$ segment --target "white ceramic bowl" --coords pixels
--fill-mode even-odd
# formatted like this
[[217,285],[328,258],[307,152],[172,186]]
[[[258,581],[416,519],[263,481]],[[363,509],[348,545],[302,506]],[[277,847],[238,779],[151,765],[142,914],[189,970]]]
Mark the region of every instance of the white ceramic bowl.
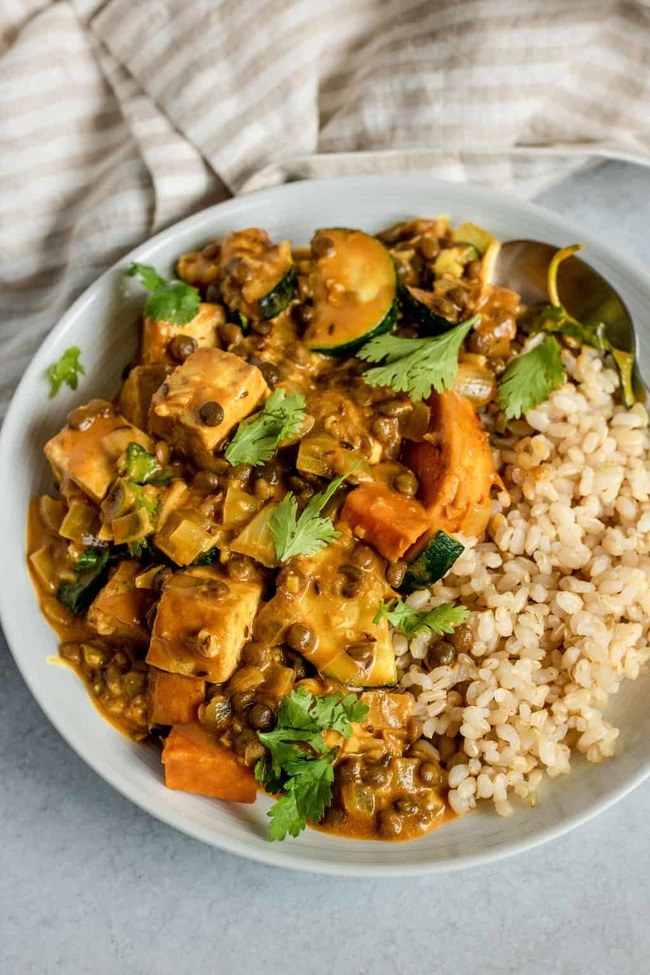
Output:
[[[78,754],[116,789],[156,817],[193,836],[228,851],[289,868],[347,875],[415,875],[472,866],[534,846],[575,827],[624,796],[650,772],[649,676],[624,685],[607,712],[621,730],[617,758],[596,766],[577,761],[570,777],[546,783],[535,809],[519,807],[514,818],[501,819],[487,807],[414,842],[388,844],[339,840],[307,829],[301,837],[271,844],[266,838],[268,800],[260,798],[251,808],[165,790],[157,752],[128,742],[98,715],[78,678],[63,666],[53,666],[47,659],[56,653],[56,638],[41,616],[26,567],[24,550],[26,509],[30,497],[51,488],[51,478],[41,450],[44,442],[61,427],[70,408],[96,395],[114,396],[123,367],[137,346],[136,319],[143,298],[121,273],[131,259],[154,264],[161,273],[171,273],[176,256],[232,230],[261,225],[274,237],[305,244],[318,226],[347,225],[374,231],[409,216],[449,213],[455,222],[470,219],[504,239],[528,237],[563,245],[579,240],[586,242],[585,259],[605,275],[624,297],[637,328],[646,367],[650,336],[650,283],[647,277],[598,241],[543,210],[483,189],[418,178],[363,177],[296,183],[246,196],[200,212],[146,242],[104,275],[80,297],[47,338],[24,375],[5,420],[0,446],[0,536],[3,546],[0,586],[0,610],[7,639],[25,680],[50,720]],[[44,370],[71,344],[80,345],[87,373],[75,393],[65,387],[54,401],[48,400]]]

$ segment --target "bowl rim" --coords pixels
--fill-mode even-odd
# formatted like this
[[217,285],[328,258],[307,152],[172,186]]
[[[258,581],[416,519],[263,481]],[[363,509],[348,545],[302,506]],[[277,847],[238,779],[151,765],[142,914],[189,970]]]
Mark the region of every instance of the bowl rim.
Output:
[[[180,822],[176,812],[156,804],[155,798],[137,794],[117,771],[96,761],[80,737],[75,737],[64,729],[46,691],[29,674],[18,649],[22,640],[18,620],[8,587],[0,586],[0,618],[9,648],[20,673],[37,703],[60,735],[89,766],[120,794],[159,820],[190,836],[214,847],[267,865],[304,872],[351,877],[392,877],[421,876],[466,869],[490,863],[533,848],[574,830],[621,800],[650,776],[650,752],[641,767],[625,782],[610,793],[595,799],[586,807],[507,845],[476,853],[456,855],[454,859],[416,863],[346,863],[340,860],[313,859],[296,851],[286,858],[282,845],[269,843],[262,847],[252,846],[246,839],[217,833],[192,822]],[[497,190],[437,179],[424,173],[407,176],[346,176],[293,182],[255,191],[199,210],[148,238],[116,261],[82,292],[52,328],[32,357],[11,400],[0,434],[0,469],[7,469],[10,432],[21,419],[17,395],[36,375],[36,361],[58,345],[68,327],[99,295],[105,282],[123,265],[144,256],[151,260],[156,249],[172,240],[183,231],[207,222],[213,215],[221,218],[237,214],[252,198],[262,203],[272,198],[279,203],[300,193],[338,191],[342,188],[376,189],[379,194],[390,188],[449,193],[451,205],[456,197],[463,206],[487,202],[507,210],[515,206],[542,220],[559,235],[578,237],[616,263],[621,264],[622,258],[593,234],[585,232],[571,222],[542,207]],[[626,257],[624,262],[628,274],[650,295],[650,276],[640,264]],[[650,338],[636,332],[637,354],[645,359]],[[6,505],[0,504],[0,525],[5,518]],[[0,483],[0,498],[5,490]]]

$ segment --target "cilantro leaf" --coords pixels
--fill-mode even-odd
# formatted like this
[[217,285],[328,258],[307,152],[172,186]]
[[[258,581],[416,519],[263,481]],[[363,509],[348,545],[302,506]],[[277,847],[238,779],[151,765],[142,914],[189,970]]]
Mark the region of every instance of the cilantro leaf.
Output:
[[83,550],[74,564],[75,572],[82,573],[92,570],[97,570],[101,569],[107,564],[109,557],[109,553],[108,549],[102,550],[90,547]]
[[542,343],[527,353],[518,356],[509,363],[498,384],[497,401],[508,418],[515,419],[546,400],[554,389],[558,388],[564,382],[565,372],[559,344],[554,337],[548,336]]
[[86,373],[79,360],[81,349],[75,345],[66,349],[59,360],[48,367],[46,374],[50,384],[49,398],[56,396],[64,382],[72,389],[76,390],[78,386],[78,376]]
[[368,712],[368,707],[351,694],[346,695],[336,694],[314,697],[303,687],[282,698],[274,731],[258,733],[258,738],[268,751],[268,757],[258,762],[255,768],[255,778],[269,793],[281,795],[268,813],[270,819],[269,836],[271,840],[283,840],[287,835],[296,836],[306,827],[307,818],[319,823],[332,800],[333,766],[338,750],[327,746],[323,735],[325,731],[336,731],[346,738],[352,735],[351,721],[362,721]]
[[227,461],[234,466],[245,463],[257,466],[269,460],[281,444],[294,438],[299,434],[304,425],[306,404],[303,394],[296,392],[286,393],[284,389],[276,389],[271,395],[261,411],[240,423],[235,435],[226,448],[224,454]]
[[278,800],[271,808],[267,814],[271,821],[269,828],[269,840],[283,841],[288,834],[296,838],[306,827],[306,819],[299,811],[293,782],[287,789],[287,793]]
[[441,392],[452,387],[458,375],[458,354],[462,343],[471,329],[479,320],[479,316],[475,316],[467,321],[434,338],[410,339],[387,334],[372,339],[356,353],[359,358],[369,362],[378,362],[384,360],[384,365],[373,368],[363,374],[364,381],[370,385],[389,387],[399,392],[405,392],[414,400],[427,399],[433,389]]
[[313,720],[325,728],[339,732],[345,738],[349,738],[352,734],[351,722],[361,722],[368,712],[368,707],[359,700],[355,694],[351,693],[341,699],[341,696],[336,694],[317,697],[314,701],[311,710]]
[[74,566],[75,572],[79,575],[75,581],[60,581],[57,591],[57,599],[75,616],[79,615],[86,610],[104,583],[108,569],[109,557],[109,551],[89,548],[81,553]]
[[385,618],[400,632],[409,638],[423,630],[439,635],[452,633],[456,627],[464,623],[470,613],[466,606],[449,602],[442,603],[431,610],[417,610],[411,607],[400,598],[395,598],[380,605],[373,622],[378,623]]
[[151,293],[144,307],[144,312],[146,316],[157,321],[166,321],[177,325],[186,324],[196,317],[199,310],[200,296],[198,289],[181,281],[175,280],[168,281],[162,278],[151,266],[137,263],[133,263],[126,273],[130,276],[138,276],[143,287]]
[[273,538],[278,559],[284,562],[297,555],[313,555],[338,538],[340,533],[334,528],[332,520],[328,517],[321,517],[320,513],[348,476],[344,475],[332,480],[325,491],[316,494],[309,500],[302,513],[298,516],[297,500],[292,492],[288,493],[277,506],[269,520],[269,528]]
[[162,468],[154,455],[149,453],[145,448],[135,442],[130,442],[125,450],[124,476],[134,484],[141,485],[166,483],[171,477],[170,472],[163,472]]

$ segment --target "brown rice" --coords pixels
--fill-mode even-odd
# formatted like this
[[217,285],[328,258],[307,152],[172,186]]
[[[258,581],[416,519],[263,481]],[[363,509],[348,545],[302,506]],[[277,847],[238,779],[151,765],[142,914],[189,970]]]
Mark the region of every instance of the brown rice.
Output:
[[456,598],[473,610],[468,622],[475,640],[470,652],[460,652],[451,666],[426,667],[427,637],[419,634],[409,643],[399,634],[393,635],[404,689],[416,696],[416,711],[448,774],[450,804],[459,815],[474,807],[478,798],[493,799],[498,814],[512,815],[512,795],[534,804],[541,778],[569,773],[573,748],[595,763],[613,754],[618,730],[602,716],[610,694],[617,692],[622,678],[635,679],[649,657],[650,579],[650,443],[647,412],[641,403],[626,411],[615,396],[619,378],[593,350],[585,350],[576,357],[564,351],[569,379],[547,402],[505,428],[502,416],[490,416],[498,466],[506,489],[499,494],[485,540],[468,547],[444,581],[410,596],[408,602],[420,608]]

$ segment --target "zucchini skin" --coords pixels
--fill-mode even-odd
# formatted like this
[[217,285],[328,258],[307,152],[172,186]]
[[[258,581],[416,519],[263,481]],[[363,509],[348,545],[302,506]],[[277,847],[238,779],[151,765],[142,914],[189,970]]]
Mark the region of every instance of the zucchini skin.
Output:
[[334,346],[317,347],[311,346],[311,351],[331,356],[337,356],[350,354],[371,339],[377,336],[385,333],[391,330],[397,322],[398,312],[398,299],[396,297],[387,313],[381,321],[368,332],[348,342]]
[[272,290],[258,300],[258,304],[260,316],[263,320],[274,318],[287,308],[294,298],[296,289],[296,275],[295,268],[291,267],[288,271],[275,286]]
[[418,589],[426,588],[444,577],[457,560],[464,550],[464,546],[459,542],[443,531],[438,530],[423,550],[409,566],[399,590],[408,593]]
[[399,299],[400,305],[405,315],[414,321],[423,335],[439,335],[454,327],[454,323],[434,312],[414,296],[408,286],[401,284],[399,290]]

